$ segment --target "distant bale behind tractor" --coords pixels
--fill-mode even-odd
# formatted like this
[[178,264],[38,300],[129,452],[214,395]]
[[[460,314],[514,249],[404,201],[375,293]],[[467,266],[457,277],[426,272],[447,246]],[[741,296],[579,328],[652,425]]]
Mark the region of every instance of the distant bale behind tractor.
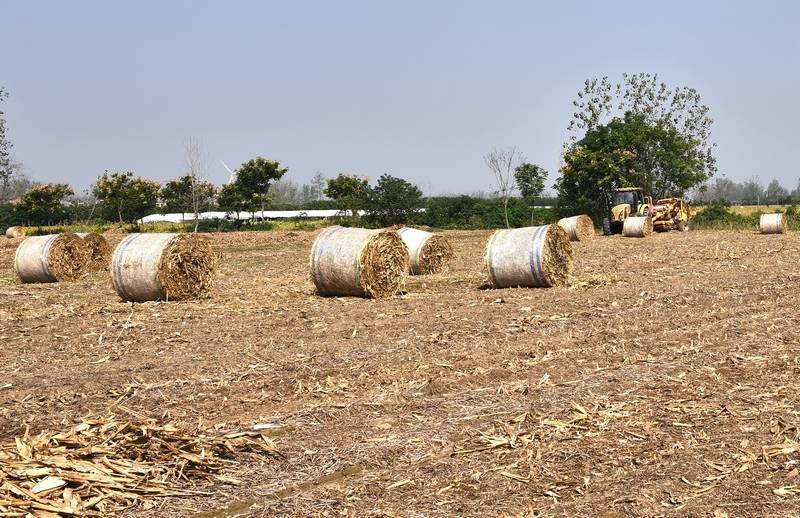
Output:
[[485,249],[485,262],[490,283],[496,288],[519,287],[548,287],[566,284],[573,267],[572,249],[567,232],[558,225],[544,225],[544,226],[502,230],[498,230],[490,238]]
[[640,238],[649,236],[653,231],[653,225],[651,217],[629,217],[624,220],[622,234],[626,237],[638,237]]
[[79,233],[75,234],[82,238],[90,254],[88,266],[89,271],[100,271],[109,269],[112,255],[112,249],[105,237],[97,233],[92,232],[88,233]]
[[193,234],[150,233],[148,234],[130,234],[121,241],[114,251],[111,265],[112,281],[117,294],[125,301],[138,302],[164,300],[179,300],[196,298],[206,295],[212,286],[214,269],[214,255],[209,241],[206,237]]
[[760,232],[763,234],[783,234],[787,232],[788,226],[787,217],[785,213],[775,213],[771,214],[762,214],[760,217]]
[[402,239],[395,230],[373,230],[332,226],[321,232],[313,244],[310,258],[311,276],[317,291],[320,295],[337,296],[354,296],[380,298],[391,296],[400,292],[404,288],[410,267],[409,253]]
[[558,225],[566,231],[571,241],[587,241],[596,237],[596,235],[593,221],[588,215],[579,215],[570,217],[563,218],[558,221]]
[[14,269],[19,279],[24,283],[45,283],[76,280],[85,276],[88,272],[89,252],[81,238],[71,232],[62,234],[28,237],[17,247],[14,263]]
[[8,228],[5,232],[5,236],[10,239],[24,237],[26,234],[26,228],[19,226],[13,226]]
[[451,245],[445,236],[409,227],[401,227],[397,231],[409,251],[410,271],[413,275],[420,275],[436,273],[445,270],[448,262],[453,258],[453,251]]

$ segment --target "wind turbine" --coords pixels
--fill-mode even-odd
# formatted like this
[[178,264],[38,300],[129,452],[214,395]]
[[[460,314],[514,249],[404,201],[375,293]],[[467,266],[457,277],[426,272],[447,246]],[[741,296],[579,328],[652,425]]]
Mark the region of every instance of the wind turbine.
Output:
[[227,165],[224,161],[220,160],[220,162],[230,175],[229,181],[227,182],[228,184],[233,183],[236,179],[236,172],[232,170]]

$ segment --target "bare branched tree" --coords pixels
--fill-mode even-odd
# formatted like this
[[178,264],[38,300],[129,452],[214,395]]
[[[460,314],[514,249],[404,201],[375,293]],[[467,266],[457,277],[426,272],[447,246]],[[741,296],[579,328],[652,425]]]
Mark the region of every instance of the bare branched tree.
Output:
[[206,191],[203,187],[207,182],[205,181],[207,174],[207,158],[202,145],[196,138],[190,138],[186,145],[185,150],[187,173],[191,178],[191,199],[194,216],[194,232],[197,232],[199,221],[199,215],[205,203],[207,203],[207,195]]
[[493,150],[484,156],[484,160],[493,175],[498,191],[498,195],[502,199],[503,203],[505,221],[507,228],[510,228],[508,213],[508,202],[516,187],[515,182],[514,172],[517,166],[526,160],[521,153],[517,151],[516,145],[508,148],[502,149],[493,148]]

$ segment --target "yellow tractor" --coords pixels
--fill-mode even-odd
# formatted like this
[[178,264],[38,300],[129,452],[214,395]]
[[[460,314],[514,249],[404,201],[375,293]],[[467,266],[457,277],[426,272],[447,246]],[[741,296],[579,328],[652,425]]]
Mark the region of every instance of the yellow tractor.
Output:
[[651,196],[646,196],[641,187],[617,188],[608,202],[608,215],[603,220],[603,230],[605,235],[618,234],[622,232],[624,220],[631,216],[645,217],[650,216],[653,221],[654,230],[661,232],[672,230],[687,231],[692,214],[688,203],[680,198],[670,198],[660,199],[654,204]]

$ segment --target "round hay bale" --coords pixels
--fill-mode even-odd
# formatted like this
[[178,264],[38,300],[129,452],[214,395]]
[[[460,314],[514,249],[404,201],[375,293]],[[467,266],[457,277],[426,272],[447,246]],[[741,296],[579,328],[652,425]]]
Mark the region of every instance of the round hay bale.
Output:
[[26,228],[19,226],[13,226],[6,229],[5,236],[10,239],[24,237],[26,234]]
[[566,284],[573,267],[572,249],[567,232],[557,225],[540,226],[496,231],[490,238],[487,244],[485,254],[485,262],[490,283],[496,288],[517,287],[548,287]]
[[89,253],[82,239],[72,232],[63,234],[28,237],[17,247],[14,263],[14,269],[19,279],[24,283],[43,283],[76,280],[86,276]]
[[436,273],[445,270],[449,261],[453,258],[453,250],[448,240],[442,235],[408,227],[401,227],[397,232],[408,249],[410,261],[410,271],[412,275],[420,275]]
[[622,235],[626,237],[646,237],[653,233],[653,225],[651,217],[629,217],[624,220],[623,226]]
[[788,221],[785,213],[775,213],[771,214],[762,214],[760,217],[760,232],[763,234],[782,234],[786,233],[788,226]]
[[312,279],[319,294],[333,296],[355,296],[379,298],[391,296],[400,292],[404,288],[410,267],[409,253],[401,238],[396,231],[386,230],[373,230],[332,226],[320,233],[312,247],[310,261]]
[[126,236],[115,249],[111,263],[112,282],[118,295],[125,301],[138,302],[162,300],[181,300],[200,297],[206,295],[212,286],[214,267],[214,254],[208,239],[194,234],[152,233],[145,234],[135,233]]
[[105,270],[109,269],[111,259],[112,251],[111,247],[105,237],[97,233],[91,232],[89,233],[79,233],[75,234],[83,239],[84,243],[89,251],[90,257],[88,265],[88,270],[92,272]]
[[571,241],[587,241],[593,239],[596,235],[593,220],[587,215],[579,215],[560,219],[557,224],[566,231]]

